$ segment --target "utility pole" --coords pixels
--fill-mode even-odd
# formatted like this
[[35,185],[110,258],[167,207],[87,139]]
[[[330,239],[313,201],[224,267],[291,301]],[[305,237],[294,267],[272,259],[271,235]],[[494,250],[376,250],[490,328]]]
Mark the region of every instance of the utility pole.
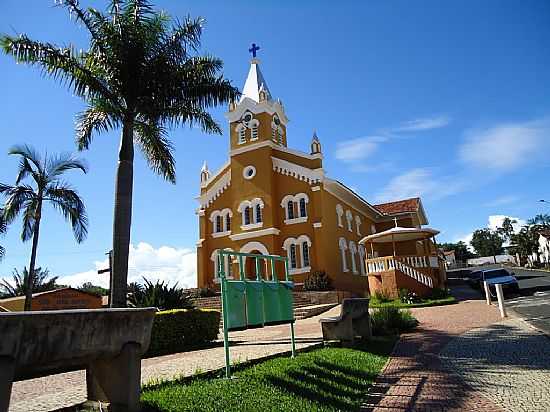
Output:
[[111,298],[113,277],[112,276],[112,250],[111,250],[105,254],[108,255],[108,263],[109,267],[107,268],[98,270],[97,274],[109,273],[109,306],[110,308]]

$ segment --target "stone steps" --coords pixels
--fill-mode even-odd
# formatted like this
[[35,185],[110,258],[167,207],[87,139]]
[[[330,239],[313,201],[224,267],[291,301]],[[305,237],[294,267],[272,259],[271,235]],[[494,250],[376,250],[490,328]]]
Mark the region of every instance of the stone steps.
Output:
[[325,312],[329,310],[338,305],[337,303],[331,303],[325,304],[314,305],[302,307],[295,309],[295,319],[298,320],[316,316]]

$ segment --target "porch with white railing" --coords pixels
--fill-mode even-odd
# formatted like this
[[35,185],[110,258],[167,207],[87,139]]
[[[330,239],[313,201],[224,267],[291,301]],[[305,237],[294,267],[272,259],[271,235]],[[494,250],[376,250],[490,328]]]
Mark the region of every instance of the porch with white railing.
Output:
[[377,275],[386,272],[398,270],[406,275],[411,277],[417,281],[431,288],[434,286],[433,277],[440,268],[440,263],[437,256],[423,255],[410,255],[406,256],[389,256],[367,259],[366,260],[367,275]]

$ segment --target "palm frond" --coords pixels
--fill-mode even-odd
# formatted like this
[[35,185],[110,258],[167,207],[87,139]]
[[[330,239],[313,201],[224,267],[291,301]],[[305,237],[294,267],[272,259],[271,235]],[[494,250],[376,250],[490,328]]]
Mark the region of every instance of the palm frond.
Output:
[[[41,155],[30,145],[25,144],[23,145],[15,145],[10,148],[8,152],[9,155],[19,155],[25,160],[32,163],[36,168],[39,173],[44,173],[43,161]],[[18,184],[19,182],[15,183]]]
[[32,201],[27,202],[23,212],[23,225],[21,235],[21,239],[24,243],[29,240],[33,237],[36,227],[37,218],[39,203],[37,199],[33,199]]
[[45,200],[51,201],[53,207],[60,211],[63,215],[71,224],[74,236],[77,242],[80,243],[86,238],[87,234],[88,219],[84,203],[75,190],[68,185],[63,183],[58,183],[47,188],[45,195]]
[[99,133],[108,131],[120,126],[120,114],[107,101],[100,99],[96,99],[90,104],[86,110],[77,115],[76,130],[76,141],[78,150],[88,149],[93,137],[94,133]]
[[166,130],[161,126],[157,124],[144,121],[137,121],[135,125],[135,130],[134,137],[145,157],[151,169],[172,183],[176,183],[175,164],[175,160],[173,156],[173,146],[166,136]]
[[28,185],[9,186],[9,185],[0,184],[0,193],[7,197],[4,206],[4,210],[3,214],[6,224],[10,224],[17,216],[27,208],[27,206],[37,200],[37,195],[32,187]]
[[56,156],[52,156],[47,159],[46,169],[46,173],[49,179],[53,179],[58,177],[60,175],[69,170],[78,169],[82,171],[83,173],[87,173],[88,169],[87,165],[84,160],[80,159],[73,154],[67,153],[63,153]]
[[0,46],[6,54],[13,56],[17,62],[40,66],[44,73],[66,85],[77,95],[85,98],[104,97],[116,102],[117,98],[109,89],[107,84],[103,80],[99,78],[83,64],[86,58],[87,54],[83,52],[77,52],[71,47],[60,48],[50,43],[44,43],[32,40],[23,34],[17,38],[6,35],[0,36]]

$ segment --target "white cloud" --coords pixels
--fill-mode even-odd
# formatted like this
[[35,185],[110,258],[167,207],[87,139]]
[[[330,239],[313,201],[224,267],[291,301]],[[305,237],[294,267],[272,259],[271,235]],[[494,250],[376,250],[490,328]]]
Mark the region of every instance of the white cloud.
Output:
[[465,141],[459,149],[459,156],[464,163],[477,167],[499,172],[511,171],[529,162],[533,162],[537,156],[541,155],[548,146],[550,138],[550,126],[547,120],[520,123],[514,123],[499,125],[486,129],[468,132]]
[[426,118],[420,118],[412,120],[405,122],[400,126],[394,129],[393,131],[398,132],[405,132],[422,131],[435,129],[444,127],[448,125],[451,120],[449,116],[444,115],[440,116]]
[[487,227],[493,230],[495,230],[500,227],[501,227],[503,222],[506,217],[510,218],[513,222],[514,220],[517,222],[512,224],[513,228],[516,233],[519,232],[522,226],[526,225],[526,221],[517,217],[510,216],[504,215],[490,215],[488,218],[488,222]]
[[[138,282],[143,283],[143,276],[152,281],[160,280],[173,284],[177,282],[179,286],[186,288],[196,287],[196,254],[195,250],[186,248],[180,249],[167,246],[162,246],[156,249],[151,245],[142,241],[136,246],[130,244],[129,263],[128,282]],[[58,283],[74,286],[79,286],[85,282],[90,282],[107,288],[109,284],[109,278],[108,274],[97,275],[97,270],[108,267],[108,260],[104,261],[97,261],[93,263],[95,269],[70,275],[60,277]]]
[[345,162],[352,162],[365,159],[375,152],[380,144],[387,141],[389,138],[382,136],[369,136],[366,137],[348,140],[338,143],[335,155],[336,158]]
[[450,178],[435,176],[429,168],[415,168],[393,178],[386,187],[375,195],[375,202],[377,203],[396,200],[413,197],[419,197],[437,199],[457,193],[463,188],[463,183],[456,179],[451,180]]

